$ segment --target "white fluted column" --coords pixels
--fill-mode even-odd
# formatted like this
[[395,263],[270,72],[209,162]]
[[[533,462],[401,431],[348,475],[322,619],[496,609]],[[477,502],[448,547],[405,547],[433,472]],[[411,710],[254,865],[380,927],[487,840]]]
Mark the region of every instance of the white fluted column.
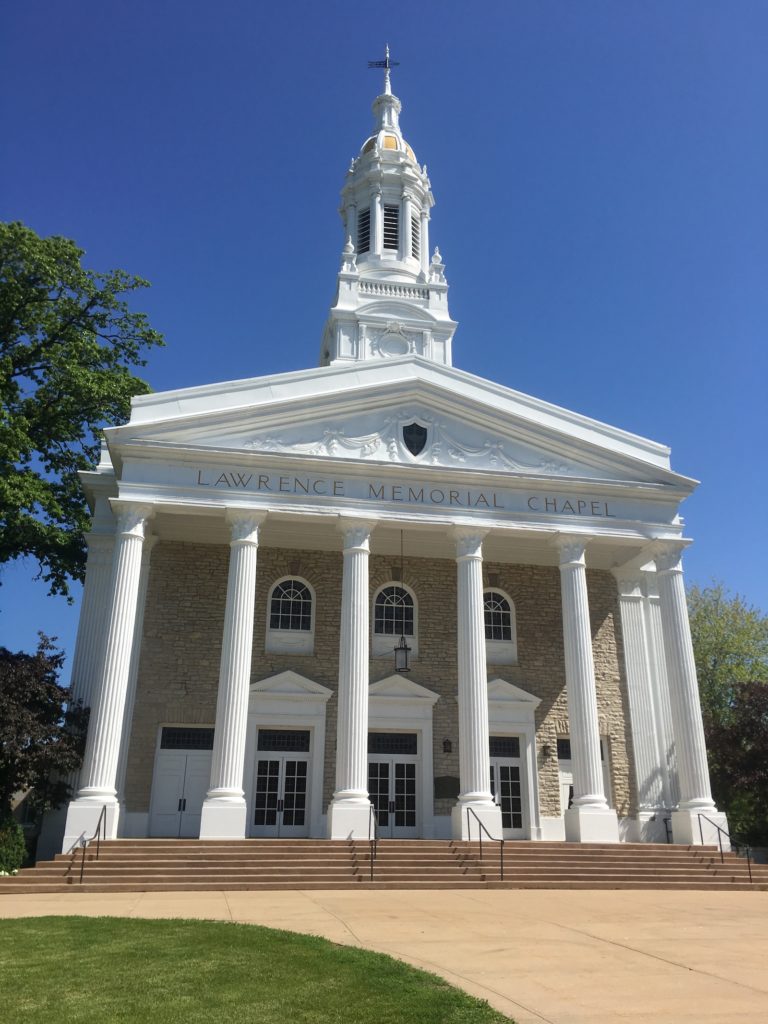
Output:
[[670,807],[666,768],[660,742],[659,717],[656,705],[652,667],[652,647],[648,629],[644,575],[641,571],[626,571],[618,569],[614,571],[618,586],[620,616],[630,716],[637,795],[636,834],[633,838],[643,841],[665,842],[664,816]]
[[[699,828],[699,813],[726,829],[725,815],[718,812],[712,798],[695,663],[691,638],[681,559],[683,545],[673,544],[658,551],[654,558],[656,565],[663,638],[680,787],[680,802],[672,817],[673,840],[677,843],[701,844],[702,838]],[[717,842],[716,831],[712,825],[701,819],[704,843]]]
[[244,776],[246,736],[251,669],[259,528],[266,517],[266,513],[231,508],[226,515],[231,528],[230,554],[210,784],[202,809],[199,838],[214,839],[244,838],[246,834],[246,807],[243,784]]
[[650,656],[650,664],[655,704],[657,715],[656,725],[658,742],[662,760],[662,766],[665,770],[665,806],[672,808],[678,804],[680,797],[679,780],[666,665],[658,590],[655,572],[645,572],[646,612],[646,625]]
[[618,823],[615,811],[608,807],[603,786],[594,664],[586,578],[585,543],[582,538],[562,536],[558,539],[560,566],[566,682],[569,714],[574,793],[573,806],[564,812],[567,841],[578,842],[618,842]]
[[338,705],[336,761],[336,787],[328,812],[328,834],[331,839],[367,839],[369,834],[370,803],[367,784],[368,691],[369,683],[369,567],[370,535],[375,523],[341,519],[340,526],[343,536],[342,604],[340,629]]
[[482,566],[482,541],[486,531],[455,529],[457,572],[457,631],[460,791],[458,803],[451,813],[454,838],[478,838],[479,825],[473,814],[477,816],[493,837],[502,838],[501,809],[494,803],[490,788],[489,727]]
[[[85,537],[88,550],[86,570],[70,679],[70,691],[72,702],[81,701],[83,706],[89,709],[96,680],[103,665],[103,654],[114,543],[114,532],[92,532]],[[50,859],[62,850],[68,809],[65,805],[45,812],[37,847],[39,860]],[[68,773],[66,780],[72,795],[76,794],[79,787],[80,769]]]
[[110,590],[107,603],[106,632],[100,680],[91,695],[91,711],[88,734],[77,796],[69,805],[63,846],[67,850],[83,832],[93,834],[102,808],[106,806],[106,834],[109,839],[116,836],[118,809],[116,789],[117,769],[131,662],[141,573],[142,553],[148,520],[153,512],[151,505],[114,499],[112,503],[117,516]]
[[143,633],[144,616],[149,577],[151,555],[158,538],[154,536],[148,536],[145,541],[142,553],[141,569],[131,661],[118,764],[116,785],[119,810],[118,835],[125,835],[125,786],[129,748],[130,744]]

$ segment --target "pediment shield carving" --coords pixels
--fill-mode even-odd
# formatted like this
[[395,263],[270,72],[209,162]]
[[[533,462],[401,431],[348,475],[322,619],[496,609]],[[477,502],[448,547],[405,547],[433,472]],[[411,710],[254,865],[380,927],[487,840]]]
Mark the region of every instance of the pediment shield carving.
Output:
[[402,427],[402,436],[405,446],[413,456],[418,456],[424,449],[427,443],[428,431],[426,427],[415,421],[407,424]]

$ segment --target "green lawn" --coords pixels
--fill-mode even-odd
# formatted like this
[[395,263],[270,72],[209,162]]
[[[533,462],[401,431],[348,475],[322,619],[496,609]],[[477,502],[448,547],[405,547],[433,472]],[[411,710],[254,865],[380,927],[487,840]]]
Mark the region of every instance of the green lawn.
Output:
[[0,920],[0,1019],[7,1022],[79,1024],[117,1024],[121,1022],[235,1024],[299,1024],[509,1024],[508,1018],[438,978],[383,955],[332,944],[326,940],[261,927],[220,922],[64,917]]

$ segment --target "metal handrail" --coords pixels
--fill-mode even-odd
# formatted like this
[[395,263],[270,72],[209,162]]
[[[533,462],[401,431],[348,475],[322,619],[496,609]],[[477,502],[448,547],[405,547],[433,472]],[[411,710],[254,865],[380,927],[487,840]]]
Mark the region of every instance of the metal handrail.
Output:
[[370,860],[370,881],[374,881],[374,864],[377,857],[379,836],[378,832],[379,828],[377,816],[373,804],[369,803],[369,814],[368,833]]
[[81,860],[79,881],[82,885],[84,873],[86,849],[96,839],[96,860],[99,860],[100,850],[100,843],[102,836],[102,829],[104,832],[104,838],[106,838],[106,819],[107,805],[103,805],[102,809],[98,818],[96,830],[93,835],[89,839],[83,832],[79,841],[82,852]]
[[470,812],[477,822],[479,827],[478,832],[480,851],[479,855],[481,862],[483,858],[482,845],[482,834],[484,831],[489,840],[500,843],[500,881],[504,881],[504,848],[505,840],[491,835],[482,821],[471,807],[467,807],[467,833],[468,841],[471,842]]
[[704,846],[702,818],[717,829],[718,837],[718,841],[721,863],[724,863],[724,855],[722,839],[723,834],[729,841],[730,845],[739,848],[744,848],[746,852],[749,878],[750,883],[753,883],[752,868],[751,862],[752,852],[751,846],[738,840],[714,821],[702,813],[698,813],[698,817],[701,845]]
[[672,840],[671,821],[671,817],[665,817],[662,819],[664,824],[666,836],[666,843],[671,844]]

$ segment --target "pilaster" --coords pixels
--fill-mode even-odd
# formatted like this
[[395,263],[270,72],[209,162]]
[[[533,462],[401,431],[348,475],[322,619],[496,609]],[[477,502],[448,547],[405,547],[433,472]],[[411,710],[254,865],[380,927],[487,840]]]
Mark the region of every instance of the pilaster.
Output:
[[643,841],[665,841],[663,817],[670,806],[666,781],[666,768],[662,749],[652,665],[653,657],[652,638],[649,634],[644,574],[640,569],[633,571],[617,569],[613,573],[617,581],[629,705],[637,796],[637,838]]

